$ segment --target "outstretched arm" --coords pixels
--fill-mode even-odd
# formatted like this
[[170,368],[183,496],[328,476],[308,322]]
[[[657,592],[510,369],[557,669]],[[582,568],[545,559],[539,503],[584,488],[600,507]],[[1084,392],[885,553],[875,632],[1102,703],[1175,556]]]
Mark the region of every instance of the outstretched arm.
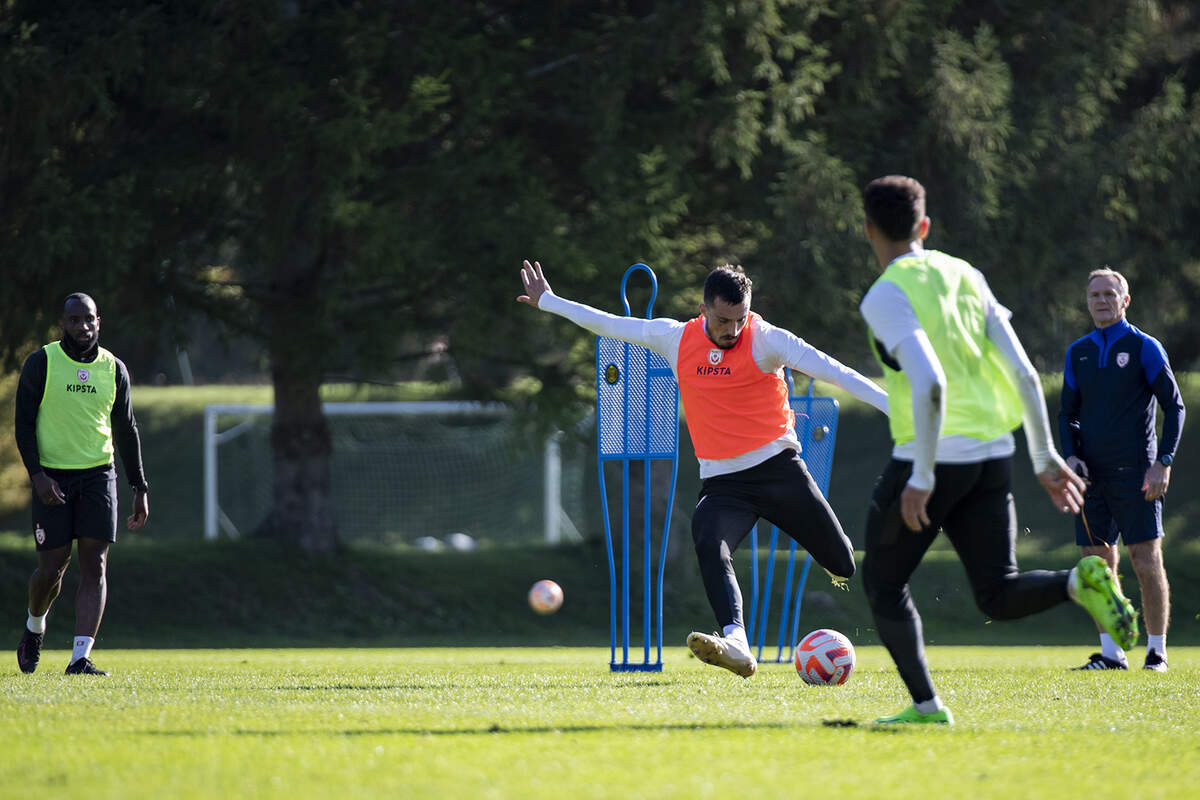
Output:
[[543,294],[553,294],[549,284],[545,277],[540,263],[535,260],[532,264],[526,259],[520,273],[525,290],[525,294],[518,296],[517,300],[537,308]]
[[613,315],[584,304],[568,300],[553,293],[539,263],[526,260],[520,272],[526,293],[517,297],[518,301],[563,317],[594,334],[637,344],[664,356],[674,371],[676,367],[678,347],[684,323],[668,319],[650,319]]
[[[888,398],[886,393],[875,383],[855,370],[809,344],[791,332],[760,320],[761,339],[764,349],[762,355],[767,364],[759,364],[765,368],[771,366],[776,362],[816,379],[839,386],[857,399],[872,406],[886,414],[888,410]],[[760,340],[756,334],[755,358],[759,357],[758,344]]]

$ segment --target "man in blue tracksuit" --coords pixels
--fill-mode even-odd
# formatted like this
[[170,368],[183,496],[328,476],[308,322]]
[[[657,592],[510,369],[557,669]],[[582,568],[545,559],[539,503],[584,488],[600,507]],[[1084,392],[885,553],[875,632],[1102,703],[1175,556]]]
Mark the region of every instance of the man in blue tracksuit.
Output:
[[[1058,427],[1066,463],[1089,481],[1082,514],[1076,519],[1076,537],[1085,555],[1101,555],[1116,573],[1119,556],[1116,544],[1119,537],[1125,542],[1139,583],[1148,641],[1144,668],[1159,671],[1167,670],[1165,640],[1169,611],[1169,590],[1162,558],[1162,506],[1170,481],[1172,466],[1186,411],[1162,343],[1131,325],[1125,317],[1131,299],[1126,278],[1110,268],[1091,271],[1087,283],[1087,306],[1097,328],[1068,347]],[[1128,669],[1125,653],[1108,634],[1100,633],[1101,650],[1079,669]],[[1164,420],[1162,440],[1156,442],[1156,406],[1163,408]]]

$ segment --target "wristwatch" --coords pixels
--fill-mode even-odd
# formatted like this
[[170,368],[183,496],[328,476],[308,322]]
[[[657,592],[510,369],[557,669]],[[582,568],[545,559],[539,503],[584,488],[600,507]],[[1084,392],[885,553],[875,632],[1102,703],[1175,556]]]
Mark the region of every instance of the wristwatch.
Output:
[[1159,456],[1158,461],[1164,466],[1170,467],[1173,462],[1173,456],[1169,454],[1164,454]]

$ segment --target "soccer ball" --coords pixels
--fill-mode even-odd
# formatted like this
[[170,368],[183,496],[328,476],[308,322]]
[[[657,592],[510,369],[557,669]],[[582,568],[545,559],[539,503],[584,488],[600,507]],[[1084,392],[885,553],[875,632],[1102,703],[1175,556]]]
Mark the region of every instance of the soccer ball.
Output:
[[848,638],[839,632],[827,629],[817,629],[806,635],[796,646],[794,652],[794,664],[801,678],[810,685],[840,685],[846,682],[854,668],[856,657],[854,647]]
[[556,612],[562,605],[564,596],[563,591],[557,583],[548,579],[542,579],[533,584],[528,593],[528,601],[531,608],[538,614],[547,615]]

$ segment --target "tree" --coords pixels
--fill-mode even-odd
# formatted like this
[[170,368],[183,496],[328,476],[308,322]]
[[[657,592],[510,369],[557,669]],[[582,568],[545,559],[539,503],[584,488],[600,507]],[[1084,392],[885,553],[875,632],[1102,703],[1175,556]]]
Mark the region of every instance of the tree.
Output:
[[14,41],[10,107],[24,110],[5,127],[20,134],[21,151],[7,160],[6,185],[17,185],[17,212],[10,234],[27,266],[17,292],[35,289],[41,300],[3,332],[10,357],[21,337],[44,323],[63,282],[44,278],[69,273],[71,281],[89,281],[127,308],[161,309],[169,298],[182,313],[175,326],[181,336],[192,319],[203,318],[259,337],[267,352],[277,399],[272,434],[275,468],[275,503],[263,529],[310,551],[328,551],[337,545],[334,511],[329,506],[329,439],[317,392],[326,372],[352,364],[388,362],[395,350],[397,321],[420,324],[419,302],[430,282],[420,271],[395,268],[406,253],[394,222],[415,195],[389,186],[412,141],[427,147],[440,92],[437,82],[393,70],[399,48],[390,44],[391,20],[385,10],[371,15],[337,4],[256,2],[212,8],[204,4],[100,7],[16,6],[5,21]]
[[336,549],[336,510],[329,507],[329,441],[318,390],[329,375],[389,378],[397,359],[444,341],[459,368],[464,396],[517,402],[544,425],[577,419],[591,394],[591,337],[513,304],[521,258],[538,257],[552,267],[556,285],[585,302],[614,309],[618,276],[634,260],[650,263],[660,277],[657,314],[693,315],[703,274],[723,261],[743,263],[757,283],[756,307],[851,364],[870,363],[856,303],[876,274],[860,232],[859,188],[885,171],[913,173],[930,188],[935,245],[963,255],[983,268],[1040,366],[1054,369],[1084,323],[1078,281],[1105,260],[1131,273],[1146,327],[1163,337],[1180,367],[1197,358],[1197,323],[1187,311],[1200,292],[1197,245],[1197,12],[1189,3],[1080,0],[1051,7],[1041,2],[758,0],[686,2],[481,0],[452,4],[302,1],[11,3],[0,9],[0,164],[6,257],[22,267],[1,289],[0,343],[9,362],[48,328],[60,296],[86,283],[123,327],[152,332],[173,350],[200,324],[260,341],[275,388],[275,502],[263,531],[311,551]]

